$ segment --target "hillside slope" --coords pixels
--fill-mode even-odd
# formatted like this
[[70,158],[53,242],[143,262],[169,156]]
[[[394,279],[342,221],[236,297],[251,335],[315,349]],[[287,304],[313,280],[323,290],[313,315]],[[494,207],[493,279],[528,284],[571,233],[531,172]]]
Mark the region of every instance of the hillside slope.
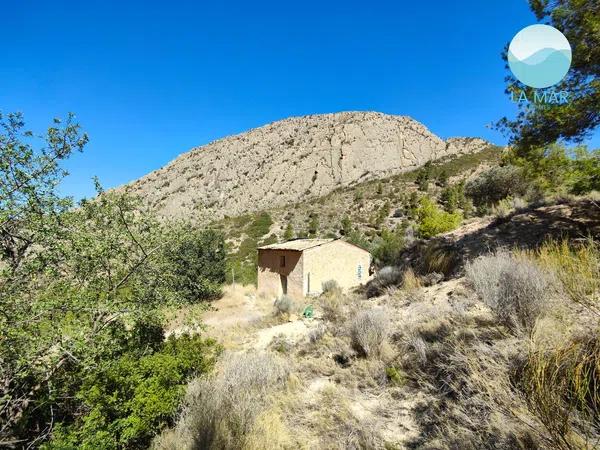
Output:
[[490,145],[481,139],[467,138],[456,138],[445,141],[430,132],[425,126],[406,116],[396,116],[373,112],[344,112],[338,113],[289,118],[196,148],[180,156],[166,166],[124,187],[140,197],[162,217],[192,219],[202,222],[295,203],[324,196],[336,189],[413,170],[428,161],[450,156],[477,152]]

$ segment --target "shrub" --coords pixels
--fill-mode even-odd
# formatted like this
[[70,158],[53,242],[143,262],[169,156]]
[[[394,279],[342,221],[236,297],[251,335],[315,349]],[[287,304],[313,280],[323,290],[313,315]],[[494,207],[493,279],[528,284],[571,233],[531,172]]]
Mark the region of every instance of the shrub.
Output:
[[320,323],[317,327],[312,328],[309,332],[308,335],[309,342],[314,343],[315,343],[321,339],[324,335],[326,331],[326,328],[324,324]]
[[208,449],[244,448],[252,436],[253,429],[258,419],[267,409],[271,394],[285,385],[289,375],[289,369],[283,360],[268,353],[239,353],[226,355],[220,363],[214,375],[202,377],[192,382],[188,387],[181,416],[174,431],[175,436],[168,439],[169,444],[177,447],[163,446],[165,442],[157,441],[156,447],[163,449],[195,448]]
[[572,301],[583,305],[597,312],[600,307],[598,298],[593,295],[600,290],[600,249],[597,243],[591,239],[587,239],[583,243],[573,244],[566,240],[559,241],[549,240],[537,249],[532,251],[523,252],[524,255],[535,260],[544,267],[556,273],[564,291]]
[[428,274],[431,273],[440,273],[446,276],[450,275],[455,271],[459,264],[459,257],[458,250],[451,244],[446,244],[434,241],[430,241],[422,251],[422,265],[421,269]]
[[456,211],[457,209],[461,209],[465,210],[469,207],[467,199],[465,193],[465,181],[461,181],[457,183],[443,189],[440,195],[440,199],[446,211],[451,213]]
[[285,229],[283,236],[283,240],[285,241],[289,241],[290,240],[294,237],[294,233],[293,224],[290,222],[288,222]]
[[335,322],[342,319],[344,316],[344,298],[342,294],[341,290],[335,290],[327,293],[327,294],[320,297],[320,302],[323,314],[323,318],[331,322]]
[[296,305],[293,299],[287,295],[284,294],[275,300],[274,304],[277,314],[291,314],[294,310]]
[[333,280],[328,280],[322,283],[322,292],[325,294],[336,292],[340,291],[341,289],[337,281],[332,279]]
[[359,353],[367,357],[376,356],[381,354],[383,346],[388,336],[389,330],[389,320],[384,310],[380,309],[373,309],[360,312],[350,323],[349,330],[352,345]]
[[433,175],[433,167],[431,161],[427,161],[419,170],[416,177],[416,183],[418,184],[419,190],[424,191],[428,191],[429,183]]
[[374,257],[379,264],[386,265],[396,264],[398,261],[401,253],[404,248],[404,227],[398,225],[393,231],[386,228],[382,228],[380,239],[376,242],[372,252]]
[[509,165],[500,167],[494,167],[484,172],[477,178],[468,182],[465,188],[466,195],[472,199],[475,206],[491,205],[509,196],[522,196],[527,192],[528,185],[520,169],[514,166]]
[[212,230],[203,230],[183,227],[172,244],[166,247],[166,258],[168,266],[172,269],[170,279],[174,290],[178,292],[184,300],[191,302],[201,299],[211,299],[221,296],[221,286],[225,282],[226,256],[224,239],[222,234]]
[[402,285],[403,289],[410,291],[422,287],[422,283],[420,278],[415,274],[412,268],[407,268],[402,275]]
[[522,327],[528,331],[532,330],[536,320],[548,306],[548,302],[556,291],[555,279],[552,275],[529,261],[517,259],[506,252],[501,251],[491,255],[480,257],[466,264],[466,272],[467,278],[483,301],[491,308],[499,319],[509,328],[516,330]]
[[369,298],[380,294],[386,287],[398,285],[401,283],[403,274],[399,267],[389,266],[385,266],[376,272],[375,276],[367,285],[367,289],[366,293]]
[[140,357],[135,354],[128,354],[89,374],[83,381],[78,397],[82,402],[87,413],[72,425],[60,425],[48,447],[52,448],[146,448],[155,434],[164,426],[170,424],[184,393],[190,375],[206,372],[213,367],[213,352],[206,351],[215,344],[198,336],[184,336],[177,338],[169,338],[158,352]]
[[252,222],[249,223],[246,229],[246,232],[249,237],[256,240],[268,233],[273,222],[270,215],[266,212],[262,212],[254,215]]
[[596,442],[600,439],[597,420],[600,415],[600,340],[596,331],[590,331],[587,336],[571,339],[554,349],[549,349],[544,346],[534,347],[529,356],[520,384],[527,397],[529,408],[537,415],[548,431],[556,448],[587,448],[582,442]]
[[428,238],[435,236],[439,234],[453,230],[458,227],[462,219],[462,215],[459,213],[450,213],[440,210],[429,197],[423,197],[420,201],[420,205],[417,212],[418,220],[418,231],[421,237]]

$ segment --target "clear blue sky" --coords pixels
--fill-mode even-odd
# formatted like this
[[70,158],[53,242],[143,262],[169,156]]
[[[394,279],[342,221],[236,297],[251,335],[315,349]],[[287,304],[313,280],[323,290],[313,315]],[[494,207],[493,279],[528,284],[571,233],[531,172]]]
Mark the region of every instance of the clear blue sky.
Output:
[[522,27],[536,22],[525,0],[411,1],[224,1],[20,1],[3,3],[3,55],[0,61],[0,111],[23,111],[31,128],[42,131],[53,117],[73,111],[92,139],[85,152],[77,155],[67,164],[71,174],[62,187],[65,193],[79,197],[93,194],[92,176],[98,175],[105,188],[120,185],[156,169],[194,146],[290,116],[351,110],[372,110],[415,117],[440,136],[480,136],[502,145],[504,138],[485,126],[505,115],[512,115],[517,109],[504,94],[504,63],[500,56],[503,48]]

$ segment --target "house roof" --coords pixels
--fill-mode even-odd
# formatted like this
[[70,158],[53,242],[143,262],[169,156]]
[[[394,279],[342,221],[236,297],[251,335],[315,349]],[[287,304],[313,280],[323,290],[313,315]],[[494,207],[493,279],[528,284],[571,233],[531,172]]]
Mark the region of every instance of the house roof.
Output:
[[328,243],[334,241],[334,239],[295,239],[282,243],[272,244],[259,247],[257,249],[282,250],[286,250],[301,251]]

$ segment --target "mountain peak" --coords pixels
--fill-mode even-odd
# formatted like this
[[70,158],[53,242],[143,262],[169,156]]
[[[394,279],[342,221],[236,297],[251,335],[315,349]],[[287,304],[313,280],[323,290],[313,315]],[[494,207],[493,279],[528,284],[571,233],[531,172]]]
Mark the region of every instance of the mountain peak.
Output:
[[378,112],[349,111],[287,118],[242,133],[217,140],[183,154],[164,167],[124,187],[133,193],[140,195],[149,206],[165,217],[190,218],[201,222],[299,202],[310,198],[326,195],[335,189],[412,170],[421,166],[428,161],[451,155],[478,151],[487,145],[484,141],[461,138],[444,141],[432,133],[422,124],[407,116],[390,115]]

